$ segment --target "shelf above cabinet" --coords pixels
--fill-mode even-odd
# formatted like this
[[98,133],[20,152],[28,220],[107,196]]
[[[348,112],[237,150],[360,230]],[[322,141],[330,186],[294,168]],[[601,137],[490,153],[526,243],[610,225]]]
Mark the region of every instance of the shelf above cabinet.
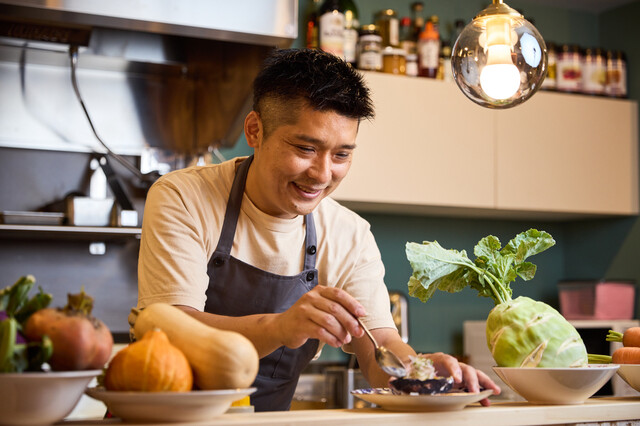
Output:
[[141,236],[141,228],[109,227],[60,226],[0,224],[0,239],[59,239],[89,241],[110,241],[139,240]]

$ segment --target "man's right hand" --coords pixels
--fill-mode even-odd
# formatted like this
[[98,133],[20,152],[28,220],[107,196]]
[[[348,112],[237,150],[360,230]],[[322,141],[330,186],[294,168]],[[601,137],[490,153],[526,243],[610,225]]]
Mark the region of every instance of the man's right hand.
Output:
[[352,337],[363,337],[364,331],[355,318],[367,315],[364,307],[355,299],[345,291],[337,288],[318,285],[316,287],[302,296],[291,308],[274,318],[276,330],[280,336],[281,344],[291,348],[301,347],[309,338],[314,338],[334,347],[339,347],[350,342]]

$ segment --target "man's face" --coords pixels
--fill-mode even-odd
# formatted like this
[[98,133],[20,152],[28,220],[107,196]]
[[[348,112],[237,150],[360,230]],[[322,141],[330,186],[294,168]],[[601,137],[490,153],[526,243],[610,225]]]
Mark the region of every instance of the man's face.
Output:
[[[305,106],[297,111],[298,119],[294,124],[282,124],[263,138],[262,130],[256,132],[255,136],[247,135],[248,144],[254,148],[254,160],[250,168],[246,189],[247,194],[254,204],[264,212],[275,217],[289,218],[310,213],[315,209],[322,199],[331,194],[346,175],[350,167],[358,128],[358,120],[342,116],[334,112],[319,112]],[[258,123],[260,119],[257,114],[252,112],[247,120],[254,114],[253,119]]]

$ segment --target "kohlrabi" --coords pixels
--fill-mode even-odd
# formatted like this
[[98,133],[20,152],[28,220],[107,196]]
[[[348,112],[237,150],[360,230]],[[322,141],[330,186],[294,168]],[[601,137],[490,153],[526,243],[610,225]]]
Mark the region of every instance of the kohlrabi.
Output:
[[503,367],[566,367],[583,366],[587,364],[587,354],[585,346],[578,332],[557,310],[546,304],[523,296],[513,299],[510,284],[519,277],[526,281],[531,280],[536,273],[536,265],[524,260],[551,247],[556,243],[547,232],[531,229],[517,235],[503,249],[498,237],[488,236],[480,240],[474,249],[475,261],[471,261],[464,250],[460,251],[442,248],[437,241],[420,243],[406,243],[406,255],[414,271],[408,283],[409,294],[425,302],[438,290],[454,293],[468,287],[476,289],[480,296],[492,298],[496,305],[488,315],[486,329],[487,343],[497,365]]

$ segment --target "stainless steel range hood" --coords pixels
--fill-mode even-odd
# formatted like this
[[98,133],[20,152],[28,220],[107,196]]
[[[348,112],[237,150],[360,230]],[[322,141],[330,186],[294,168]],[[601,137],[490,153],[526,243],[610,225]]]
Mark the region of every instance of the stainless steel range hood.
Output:
[[297,36],[297,0],[291,0],[108,0],[4,0],[0,2],[2,16],[7,17],[64,24],[70,24],[200,38],[273,46],[290,44]]
[[275,47],[289,47],[298,34],[298,0],[94,0],[0,0],[0,94],[0,147],[12,147],[80,151],[101,151],[74,96],[70,80],[69,48],[79,46],[77,66],[78,83],[98,133],[114,152],[130,155],[142,155],[148,148],[193,156],[213,148],[233,146],[241,133],[243,119],[251,103],[251,83],[267,53]]

